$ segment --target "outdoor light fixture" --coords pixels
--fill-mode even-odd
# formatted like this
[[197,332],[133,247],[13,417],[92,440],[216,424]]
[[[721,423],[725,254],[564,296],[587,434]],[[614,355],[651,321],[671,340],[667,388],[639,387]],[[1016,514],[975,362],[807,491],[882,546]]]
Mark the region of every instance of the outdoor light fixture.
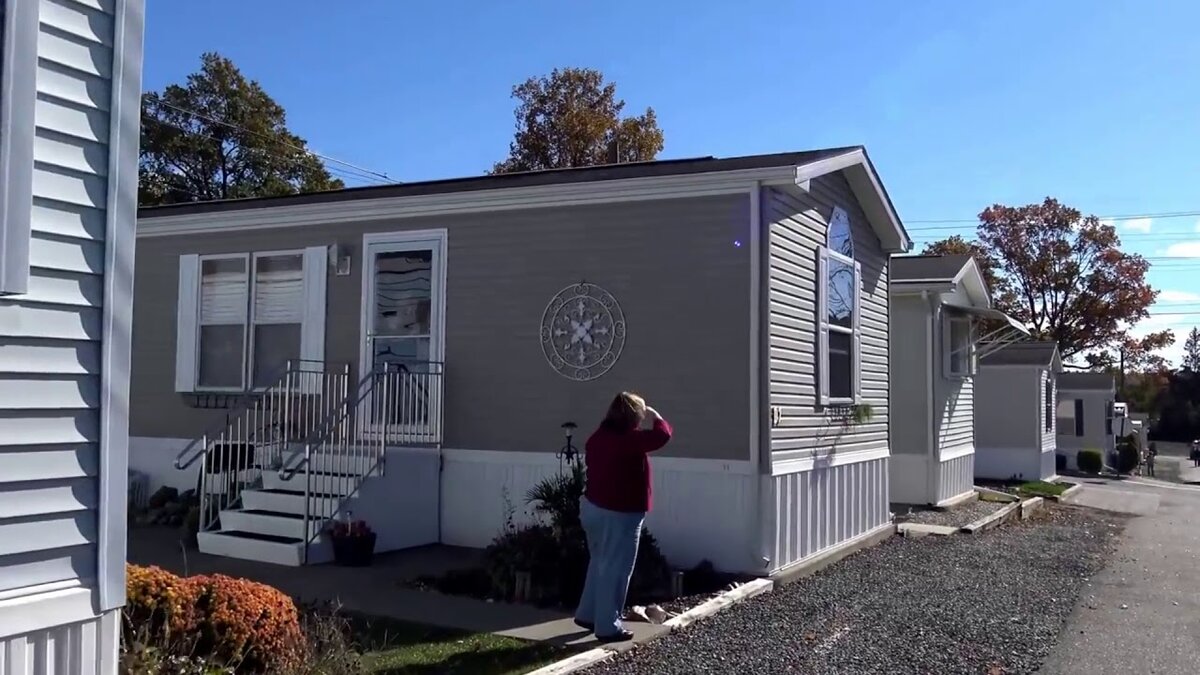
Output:
[[337,276],[349,276],[351,269],[351,253],[349,245],[336,243],[328,247],[329,263],[330,267],[334,269]]
[[574,432],[577,426],[574,422],[569,421],[561,424],[566,440],[566,444],[555,453],[560,462],[560,472],[564,463],[568,464],[572,464],[578,461],[578,451],[573,444],[573,438]]

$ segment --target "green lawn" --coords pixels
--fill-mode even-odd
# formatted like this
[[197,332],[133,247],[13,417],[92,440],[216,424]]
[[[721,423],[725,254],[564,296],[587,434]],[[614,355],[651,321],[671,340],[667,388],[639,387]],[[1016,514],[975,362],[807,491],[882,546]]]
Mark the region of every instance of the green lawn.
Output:
[[530,642],[489,634],[474,634],[380,618],[357,617],[354,621],[358,642],[363,654],[365,672],[377,675],[428,675],[439,674],[514,675],[525,673],[570,655],[570,651],[556,646]]
[[1018,487],[1018,491],[1024,494],[1046,497],[1049,496],[1059,496],[1073,485],[1065,483],[1054,483],[1043,481],[1032,481],[1020,484]]

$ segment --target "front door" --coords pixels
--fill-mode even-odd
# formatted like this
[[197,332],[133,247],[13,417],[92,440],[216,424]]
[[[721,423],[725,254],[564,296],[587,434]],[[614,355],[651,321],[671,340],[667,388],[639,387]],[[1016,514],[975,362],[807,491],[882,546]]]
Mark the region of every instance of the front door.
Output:
[[440,435],[442,306],[444,250],[444,239],[409,236],[375,236],[367,240],[364,270],[364,319],[365,337],[361,359],[363,377],[373,375],[373,386],[362,404],[370,413],[370,428],[375,432],[385,432],[391,441],[422,443],[440,440],[432,437]]

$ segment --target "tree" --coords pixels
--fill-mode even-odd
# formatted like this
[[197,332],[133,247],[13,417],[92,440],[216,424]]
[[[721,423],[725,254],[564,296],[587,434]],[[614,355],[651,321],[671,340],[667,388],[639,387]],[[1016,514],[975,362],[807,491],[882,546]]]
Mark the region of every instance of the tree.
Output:
[[1200,373],[1200,329],[1193,327],[1189,333],[1184,345],[1184,350],[1182,362],[1183,369],[1193,373]]
[[[1115,228],[1048,197],[1041,203],[1017,207],[995,204],[979,214],[978,242],[950,239],[930,245],[927,250],[961,249],[965,243],[993,272],[992,293],[995,306],[1028,326],[1034,339],[1056,340],[1064,359],[1124,347],[1131,338],[1129,330],[1148,314],[1157,294],[1144,279],[1150,263],[1142,256],[1123,252]],[[1134,346],[1160,344],[1174,339],[1169,330],[1134,341]]]
[[254,80],[247,80],[230,60],[215,53],[205,53],[200,70],[188,76],[186,85],[169,85],[161,92],[146,92],[142,99],[142,125],[139,176],[139,202],[144,205],[259,196],[273,196],[342,188],[342,181],[332,178],[321,161],[306,148],[306,141],[287,130],[285,111]]
[[508,158],[493,167],[492,174],[597,165],[612,162],[611,152],[615,141],[616,162],[652,161],[664,147],[664,140],[653,109],[647,108],[641,116],[621,118],[626,102],[617,99],[615,85],[604,81],[604,75],[597,70],[585,68],[556,69],[548,76],[531,78],[513,88],[512,94],[519,102],[515,111],[516,129]]

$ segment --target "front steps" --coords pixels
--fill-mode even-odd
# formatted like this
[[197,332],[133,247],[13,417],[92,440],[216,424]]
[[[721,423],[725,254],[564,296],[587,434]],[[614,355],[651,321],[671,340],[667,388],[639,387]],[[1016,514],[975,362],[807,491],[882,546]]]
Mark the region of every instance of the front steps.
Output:
[[[312,503],[311,513],[336,513],[344,495],[350,494],[360,482],[370,480],[370,474],[361,479],[356,475],[332,471],[316,471],[312,475],[310,484],[307,471],[298,472],[289,480],[283,480],[275,470],[264,470],[262,474],[262,487],[243,489],[239,507],[222,510],[220,514],[220,530],[198,533],[198,550],[207,554],[292,566],[305,565],[304,549],[308,546],[308,564],[326,562],[333,557],[321,531],[327,521],[313,516],[305,522],[306,486],[309,490],[308,499]],[[361,466],[364,471],[368,469],[364,460],[341,460],[325,463],[339,468]]]

